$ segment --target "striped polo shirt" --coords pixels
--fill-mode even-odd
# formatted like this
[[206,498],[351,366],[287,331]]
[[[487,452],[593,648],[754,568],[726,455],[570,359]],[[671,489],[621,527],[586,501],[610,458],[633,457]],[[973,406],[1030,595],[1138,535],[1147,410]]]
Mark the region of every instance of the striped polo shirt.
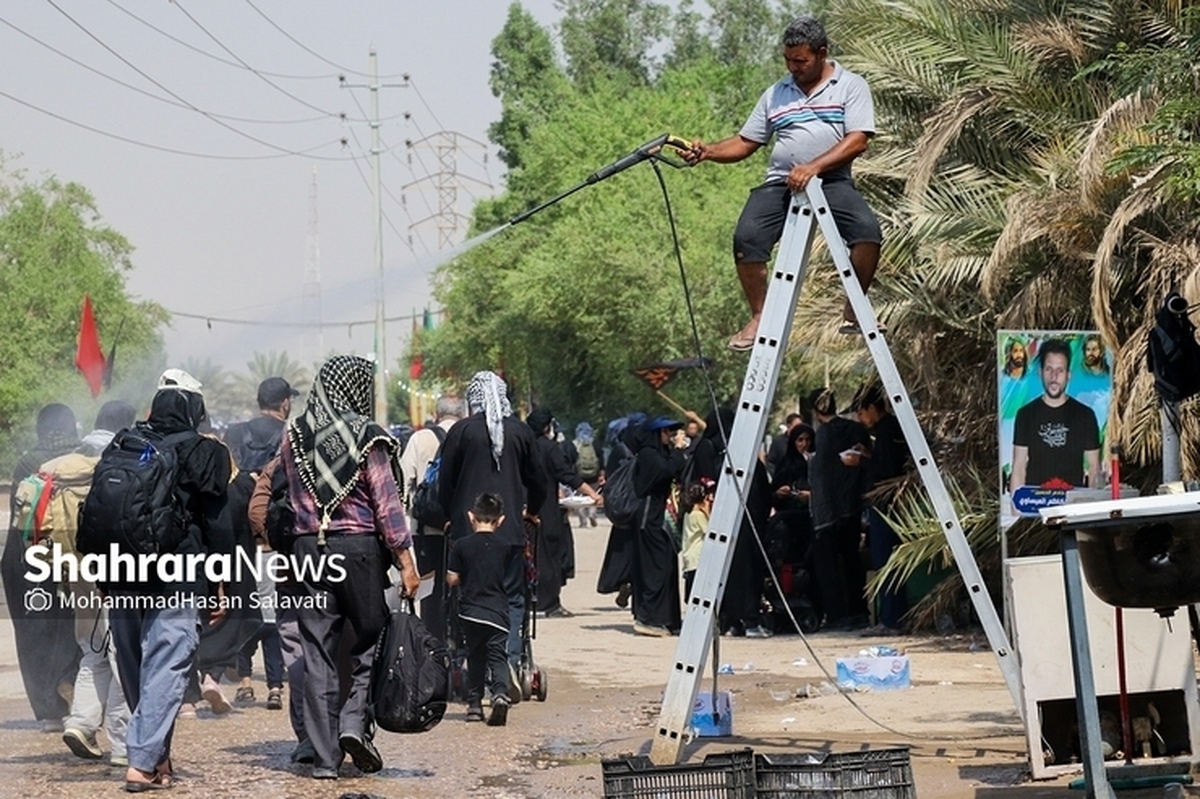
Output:
[[[836,62],[833,75],[810,95],[806,95],[796,84],[790,74],[766,90],[739,134],[744,138],[765,145],[774,137],[766,182],[782,182],[795,164],[809,162],[832,148],[849,132],[861,131],[873,136],[875,130],[873,101],[866,81],[860,76],[845,69]],[[850,164],[821,176],[826,179],[850,178]]]

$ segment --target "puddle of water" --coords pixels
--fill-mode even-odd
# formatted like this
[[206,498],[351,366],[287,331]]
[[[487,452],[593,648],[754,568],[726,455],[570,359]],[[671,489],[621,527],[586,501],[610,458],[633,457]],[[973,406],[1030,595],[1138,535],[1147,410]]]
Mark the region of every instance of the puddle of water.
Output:
[[597,744],[589,741],[578,741],[554,740],[534,750],[521,754],[517,759],[526,766],[536,770],[552,768],[587,765],[599,765],[601,758],[596,750]]

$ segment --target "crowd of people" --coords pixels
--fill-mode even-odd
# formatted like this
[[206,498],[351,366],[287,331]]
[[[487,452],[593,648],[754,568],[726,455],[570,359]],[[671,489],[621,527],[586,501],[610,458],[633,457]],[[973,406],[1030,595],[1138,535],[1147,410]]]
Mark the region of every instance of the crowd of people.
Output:
[[[563,495],[572,495],[579,524],[594,527],[598,510],[607,506],[613,523],[596,589],[632,612],[632,633],[662,637],[678,633],[725,468],[734,412],[725,408],[679,420],[636,413],[611,421],[600,435],[584,420],[568,439],[547,407],[533,407],[519,419],[500,375],[478,371],[460,394],[439,397],[435,419],[402,442],[372,418],[373,363],[347,354],[323,363],[299,412],[291,407],[298,393],[280,376],[259,385],[259,415],[216,436],[209,426],[201,383],[181,369],[166,370],[141,422],[126,403],[107,403],[82,441],[71,409],[49,404],[37,416],[38,445],[20,459],[14,472],[10,530],[0,565],[26,691],[35,716],[79,758],[103,759],[97,733],[104,728],[128,792],[168,788],[176,782],[171,746],[175,723],[204,699],[215,714],[231,709],[220,681],[237,682],[234,703],[253,703],[252,657],[261,645],[271,711],[286,707],[297,743],[291,757],[317,779],[337,779],[346,757],[364,774],[381,770],[368,697],[374,647],[396,598],[418,599],[423,622],[465,655],[467,718],[500,726],[521,696],[520,670],[530,615],[570,616],[560,592],[576,571],[573,533]],[[904,474],[907,451],[880,391],[859,392],[856,421],[839,412],[833,392],[825,389],[812,396],[810,418],[796,412],[757,460],[744,493],[745,510],[718,616],[723,633],[766,638],[777,628],[776,587],[814,628],[855,629],[868,626],[863,553],[879,568],[897,543],[879,487]],[[739,134],[714,144],[692,142],[688,163],[741,161],[774,139],[766,183],[752,191],[734,235],[735,263],[752,318],[728,345],[739,352],[754,348],[767,290],[766,264],[781,234],[791,196],[819,176],[862,288],[870,285],[879,259],[881,228],[851,180],[851,166],[875,131],[871,94],[864,80],[828,58],[826,31],[813,17],[800,17],[785,30],[780,47],[789,75],[767,89]],[[42,543],[94,555],[182,558],[192,564],[242,556],[287,555],[282,571],[267,576],[198,568],[158,570],[138,580],[115,571],[90,582],[81,571],[51,586],[33,583],[25,569],[26,548]],[[39,496],[74,484],[80,513],[43,530]],[[905,611],[902,587],[884,594],[878,621],[882,632],[898,629]],[[95,613],[79,612],[78,597],[99,597]],[[848,304],[841,332],[861,333]]]
[[[886,519],[893,491],[907,471],[908,452],[904,437],[878,385],[859,390],[848,413],[839,414],[834,393],[826,388],[810,394],[811,425],[800,412],[788,415],[784,429],[761,449],[744,495],[744,510],[718,617],[722,634],[762,638],[793,625],[783,604],[800,613],[802,631],[870,629],[873,634],[898,634],[908,609],[903,585],[890,585],[883,591],[873,626],[864,591],[867,571],[883,568],[900,540]],[[596,587],[600,594],[614,594],[617,605],[631,609],[635,634],[664,637],[678,632],[681,622],[679,575],[682,570],[684,603],[690,593],[727,458],[726,441],[736,419],[733,410],[723,408],[687,427],[684,422],[634,413],[608,424],[608,471],[613,474],[625,460],[631,462],[635,489],[644,502],[633,524],[614,522]]]
[[[126,767],[125,788],[134,792],[172,785],[171,739],[177,717],[193,715],[202,698],[216,715],[232,708],[221,681],[238,683],[232,704],[253,705],[252,658],[261,645],[271,711],[286,708],[297,743],[291,757],[317,779],[336,779],[347,757],[364,774],[381,770],[368,700],[374,648],[396,596],[423,597],[419,612],[428,627],[463,654],[463,692],[469,718],[501,725],[521,695],[519,674],[528,614],[573,616],[561,601],[562,586],[575,575],[574,541],[568,506],[604,512],[605,491],[623,479],[636,501],[635,513],[612,527],[596,589],[630,610],[634,634],[664,637],[678,632],[719,490],[734,413],[726,408],[680,420],[634,413],[608,423],[601,438],[584,421],[569,440],[545,406],[515,415],[505,382],[493,372],[478,372],[460,396],[449,392],[438,399],[436,418],[401,442],[372,419],[373,364],[355,356],[335,356],[321,366],[299,414],[292,411],[296,390],[276,376],[260,384],[258,417],[226,429],[223,441],[210,431],[201,384],[183,370],[167,369],[142,421],[123,401],[104,404],[90,433],[79,439],[74,414],[65,405],[49,404],[38,415],[38,445],[19,459],[12,485],[38,477],[109,468],[110,453],[131,452],[142,466],[169,452],[170,509],[157,554],[204,556],[282,552],[292,559],[282,573],[213,575],[205,569],[135,580],[112,573],[94,583],[81,573],[54,587],[54,608],[29,610],[25,550],[35,542],[67,544],[81,554],[107,551],[93,543],[134,541],[135,522],[94,530],[109,490],[85,496],[77,530],[40,532],[15,489],[2,571],[28,697],[36,717],[79,758],[101,759],[100,730],[107,732],[110,763]],[[718,618],[725,634],[766,638],[776,629],[774,584],[812,609],[828,630],[866,627],[863,551],[880,567],[897,543],[871,487],[905,474],[904,439],[877,388],[861,392],[853,405],[861,422],[839,415],[832,390],[812,395],[812,426],[799,413],[788,416],[787,429],[762,448],[745,496],[746,508]],[[410,519],[407,504],[433,465],[439,519]],[[904,610],[902,590],[884,594],[878,618],[881,631],[898,629]],[[337,560],[338,569],[305,566]],[[82,595],[109,601],[81,604]]]

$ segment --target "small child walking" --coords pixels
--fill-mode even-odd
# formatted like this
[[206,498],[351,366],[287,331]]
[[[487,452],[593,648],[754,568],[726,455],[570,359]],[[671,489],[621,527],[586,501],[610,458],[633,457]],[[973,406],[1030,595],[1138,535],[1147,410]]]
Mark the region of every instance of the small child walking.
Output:
[[716,486],[716,482],[703,476],[699,481],[688,486],[684,500],[689,508],[684,518],[682,547],[683,575],[685,582],[685,603],[689,601],[696,572],[699,563],[703,541],[707,532]]
[[485,493],[478,496],[467,514],[474,533],[455,542],[449,556],[447,578],[448,586],[460,586],[459,615],[468,652],[467,699],[467,721],[483,721],[482,700],[486,677],[490,674],[491,714],[487,721],[489,726],[505,726],[510,703],[507,646],[509,627],[508,598],[505,589],[505,575],[514,552],[513,548],[498,540],[494,533],[504,519],[503,500],[495,494]]

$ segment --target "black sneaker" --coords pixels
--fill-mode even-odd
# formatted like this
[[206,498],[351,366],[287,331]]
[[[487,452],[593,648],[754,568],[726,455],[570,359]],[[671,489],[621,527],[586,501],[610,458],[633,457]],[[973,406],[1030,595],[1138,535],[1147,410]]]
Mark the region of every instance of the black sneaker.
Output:
[[507,697],[502,695],[498,695],[492,698],[492,705],[491,714],[487,721],[487,726],[505,726],[510,703]]
[[343,733],[339,738],[339,746],[352,760],[355,766],[364,773],[374,773],[382,770],[383,764],[381,755],[370,740],[361,734],[357,733]]

